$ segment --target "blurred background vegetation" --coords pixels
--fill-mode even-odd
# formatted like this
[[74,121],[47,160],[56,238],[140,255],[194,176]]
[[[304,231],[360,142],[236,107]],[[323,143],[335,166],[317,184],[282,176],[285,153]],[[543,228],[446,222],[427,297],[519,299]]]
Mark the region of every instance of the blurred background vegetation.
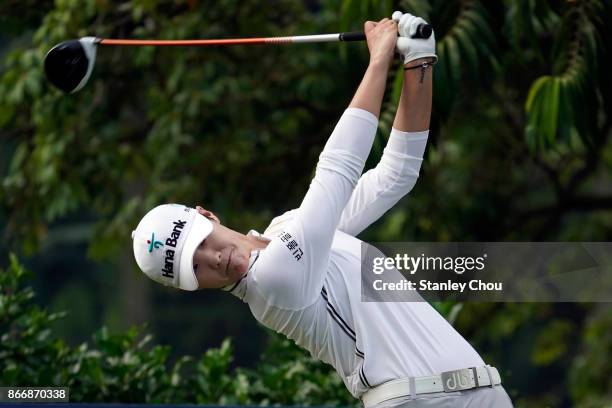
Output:
[[[290,35],[360,30],[365,20],[379,20],[398,8],[421,15],[435,27],[440,61],[435,67],[434,111],[429,145],[419,182],[410,195],[360,237],[368,241],[610,241],[612,237],[612,148],[610,142],[612,119],[611,50],[612,5],[604,0],[508,0],[294,1],[106,0],[0,1],[0,266],[0,337],[0,369],[3,385],[71,384],[77,401],[353,404],[335,374],[280,338],[257,326],[247,307],[232,296],[219,292],[186,293],[166,289],[147,280],[137,269],[131,253],[130,233],[146,210],[165,202],[200,204],[217,212],[224,223],[239,231],[263,230],[273,216],[298,205],[307,187],[320,150],[360,81],[368,59],[366,44],[335,44],[218,48],[117,48],[100,50],[92,79],[82,91],[69,97],[52,88],[42,73],[43,55],[59,41],[86,36],[169,39]],[[453,309],[453,324],[483,355],[486,361],[501,368],[506,387],[519,407],[599,407],[612,405],[612,315],[608,304],[497,304],[438,305],[444,314]],[[368,166],[375,165],[384,147],[399,98],[401,72],[397,60],[390,75],[378,136]],[[37,294],[27,288],[21,263],[34,272],[27,282]]]

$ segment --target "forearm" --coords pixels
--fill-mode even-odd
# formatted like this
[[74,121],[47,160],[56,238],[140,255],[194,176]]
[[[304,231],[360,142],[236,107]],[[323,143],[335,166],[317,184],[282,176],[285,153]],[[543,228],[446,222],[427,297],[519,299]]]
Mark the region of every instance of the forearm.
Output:
[[347,204],[344,209],[338,228],[340,230],[351,235],[355,236],[377,220],[390,209],[403,197],[411,191],[417,180],[428,138],[428,131],[406,133],[393,128],[380,161],[377,166],[362,175]]
[[336,125],[321,154],[318,161],[314,179],[300,207],[300,213],[309,213],[303,218],[306,225],[305,230],[314,229],[320,231],[329,230],[330,235],[335,230],[340,216],[356,185],[361,175],[373,143],[378,125],[376,117],[371,113],[362,109],[348,107]]
[[381,106],[384,94],[389,66],[388,62],[384,61],[385,62],[370,61],[369,65],[359,86],[349,106],[349,107],[367,110],[378,118],[380,115]]
[[[430,66],[425,69],[425,75],[421,83],[422,70],[419,68],[404,71],[404,78],[402,91],[398,108],[393,125],[395,129],[406,132],[414,132],[427,130],[429,129],[432,104],[432,87],[433,67]],[[417,65],[423,62],[422,60],[414,60],[411,65]]]
[[303,291],[319,296],[333,238],[342,213],[359,179],[375,137],[378,123],[376,117],[371,113],[358,108],[347,108],[337,124],[319,158],[314,178],[295,216],[299,223],[302,237],[300,241],[304,254],[304,265],[308,273],[302,276],[304,283],[298,285]]

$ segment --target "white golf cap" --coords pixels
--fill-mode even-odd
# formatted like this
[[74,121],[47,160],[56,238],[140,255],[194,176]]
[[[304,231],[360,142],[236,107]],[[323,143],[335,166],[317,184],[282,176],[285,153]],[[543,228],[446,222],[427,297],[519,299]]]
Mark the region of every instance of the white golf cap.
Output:
[[164,285],[192,291],[198,289],[198,284],[193,265],[193,255],[200,244],[213,230],[212,222],[192,208],[177,204],[164,204],[154,208],[145,215],[132,233],[134,256],[139,267],[149,278]]

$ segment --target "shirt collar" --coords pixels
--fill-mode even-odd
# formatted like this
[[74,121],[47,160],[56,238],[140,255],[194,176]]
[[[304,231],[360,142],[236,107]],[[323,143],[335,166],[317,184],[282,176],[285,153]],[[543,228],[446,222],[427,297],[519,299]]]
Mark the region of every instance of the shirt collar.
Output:
[[262,234],[261,234],[255,230],[250,230],[247,234],[247,236],[251,236],[255,238],[260,241],[265,242],[269,242],[272,240]]
[[[247,281],[247,277],[254,265],[260,254],[261,250],[255,250],[251,252],[248,269],[244,276],[237,282],[226,286],[221,288],[222,292],[223,291],[229,292],[238,297],[242,300],[246,293]],[[254,230],[250,230],[247,234],[247,236],[252,236],[258,240],[266,243],[271,241],[271,239],[265,236]]]
[[222,287],[221,290],[225,292],[228,292],[235,296],[243,301],[246,294],[248,283],[249,277],[248,279],[249,274],[253,268],[253,266],[259,257],[261,250],[251,251],[251,257],[249,260],[249,267],[244,275],[238,282]]

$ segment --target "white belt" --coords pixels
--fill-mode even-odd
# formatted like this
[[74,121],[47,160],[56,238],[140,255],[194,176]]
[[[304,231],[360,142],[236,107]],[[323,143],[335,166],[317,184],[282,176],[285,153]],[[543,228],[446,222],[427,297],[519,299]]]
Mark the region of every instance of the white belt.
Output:
[[398,379],[387,382],[370,389],[361,396],[365,408],[369,408],[383,402],[397,397],[420,394],[442,392],[450,392],[470,389],[478,387],[491,386],[501,384],[501,379],[497,368],[488,366],[475,367],[446,372],[439,375]]

